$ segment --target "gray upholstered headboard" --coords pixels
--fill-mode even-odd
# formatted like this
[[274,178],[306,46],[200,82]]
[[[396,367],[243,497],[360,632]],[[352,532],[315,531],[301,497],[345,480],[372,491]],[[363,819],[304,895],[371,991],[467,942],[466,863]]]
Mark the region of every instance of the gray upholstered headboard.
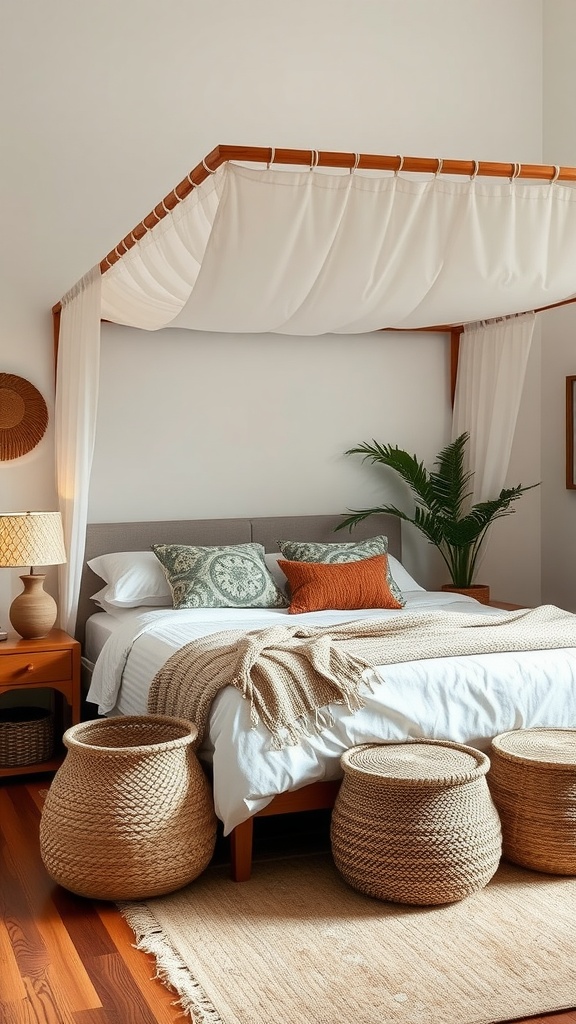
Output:
[[286,539],[330,542],[362,540],[380,534],[387,534],[390,554],[401,557],[401,533],[399,520],[392,516],[373,516],[362,522],[351,533],[347,531],[333,532],[342,519],[340,515],[322,515],[289,516],[148,522],[92,524],[87,525],[85,560],[80,589],[77,623],[75,633],[80,642],[84,641],[86,619],[98,609],[89,598],[104,585],[85,563],[98,555],[118,551],[148,551],[153,543],[174,543],[208,545],[259,542],[270,552],[278,550],[278,539]]

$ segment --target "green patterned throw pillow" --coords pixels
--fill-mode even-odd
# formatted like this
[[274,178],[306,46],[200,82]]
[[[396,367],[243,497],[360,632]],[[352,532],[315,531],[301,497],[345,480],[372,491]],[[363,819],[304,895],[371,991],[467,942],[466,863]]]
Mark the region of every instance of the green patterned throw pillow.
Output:
[[[387,554],[388,548],[388,538],[382,534],[359,542],[328,543],[293,541],[278,541],[279,549],[286,560],[295,561],[323,563],[345,563],[362,560],[376,555]],[[403,608],[405,604],[405,600],[390,571],[388,560],[386,558],[386,578],[390,591]]]
[[235,545],[202,546],[171,544],[153,544],[152,550],[161,563],[173,595],[173,604],[175,609],[207,607],[212,608],[233,607],[286,608],[290,602],[277,586],[265,563],[263,546],[255,542]]

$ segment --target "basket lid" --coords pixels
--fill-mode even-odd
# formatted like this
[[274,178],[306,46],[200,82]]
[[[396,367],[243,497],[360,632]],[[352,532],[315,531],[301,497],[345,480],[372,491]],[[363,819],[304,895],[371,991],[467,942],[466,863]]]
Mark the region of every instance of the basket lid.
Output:
[[473,748],[447,741],[425,740],[413,740],[403,743],[385,744],[364,744],[351,748],[342,755],[341,762],[344,772],[380,777],[397,784],[448,785],[466,783],[486,774],[489,767],[489,760],[486,755]]
[[570,764],[576,768],[576,728],[533,728],[532,729],[514,730],[501,734],[494,738],[492,742],[492,747],[494,751],[513,760],[536,762],[550,766],[565,767]]

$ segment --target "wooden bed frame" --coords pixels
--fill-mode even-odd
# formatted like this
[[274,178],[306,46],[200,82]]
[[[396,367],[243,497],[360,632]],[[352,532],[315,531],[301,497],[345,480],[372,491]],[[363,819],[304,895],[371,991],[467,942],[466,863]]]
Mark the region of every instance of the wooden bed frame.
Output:
[[[255,542],[263,544],[267,552],[278,551],[278,538],[319,542],[358,541],[380,534],[387,535],[390,554],[401,559],[401,532],[399,520],[391,516],[375,516],[355,527],[353,534],[333,532],[342,518],[334,515],[319,515],[152,522],[89,524],[87,528],[84,570],[82,576],[75,638],[84,644],[86,619],[97,610],[89,597],[102,587],[103,581],[89,569],[86,563],[98,555],[119,551],[147,550],[156,542],[210,545]],[[256,816],[266,816],[333,807],[340,781],[329,782],[321,781],[277,796]],[[230,837],[231,871],[234,881],[244,881],[250,877],[252,860],[253,817],[231,830]]]

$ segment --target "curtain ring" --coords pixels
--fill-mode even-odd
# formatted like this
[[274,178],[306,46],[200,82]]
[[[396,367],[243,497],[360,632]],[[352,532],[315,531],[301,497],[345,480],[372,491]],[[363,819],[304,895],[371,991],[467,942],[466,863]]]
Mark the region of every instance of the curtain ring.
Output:
[[478,174],[479,170],[479,163],[477,160],[473,160],[474,166],[473,171],[470,176],[470,180],[475,180]]
[[206,163],[206,161],[204,157],[202,160],[202,165],[206,171],[210,174],[211,174],[215,173],[215,169],[210,168]]
[[174,196],[178,204],[182,201],[182,197],[179,196],[176,190],[176,188],[172,189],[172,193]]
[[398,168],[394,171],[395,177],[399,174],[402,169],[404,162],[404,157],[400,155],[398,155],[399,164]]
[[360,156],[359,152],[354,154],[355,157],[353,166],[350,169],[350,174],[354,174],[356,170],[358,167],[360,160]]
[[551,184],[556,182],[559,176],[560,172],[560,165],[555,165],[555,169],[553,177],[552,177],[550,182]]
[[166,206],[164,198],[163,200],[162,198],[161,205],[162,207],[167,214],[168,214],[172,211]]
[[319,151],[315,150],[311,150],[311,161],[309,170],[312,171],[318,166],[319,158]]
[[130,237],[131,239],[135,246],[138,242],[138,239],[134,236],[134,232],[133,229],[130,233]]
[[270,147],[270,157],[267,163],[267,169],[269,170],[275,158],[275,149],[274,147]]
[[437,168],[434,175],[436,177],[440,175],[442,171],[443,163],[443,159],[439,158],[437,158]]
[[191,170],[186,177],[186,180],[190,183],[193,188],[197,187],[195,182],[194,181],[191,176],[192,172]]
[[514,169],[513,173],[510,178],[510,183],[511,183],[517,178],[521,171],[522,166],[521,163],[514,163]]
[[107,255],[104,259],[105,260],[103,261],[107,263],[109,268],[113,267],[115,263],[111,263]]
[[114,251],[118,258],[119,259],[121,259],[124,254],[125,254],[127,250],[125,246],[124,248],[124,252],[122,253],[121,254],[118,250],[118,246],[124,244],[123,240],[119,242],[117,246],[115,246]]

